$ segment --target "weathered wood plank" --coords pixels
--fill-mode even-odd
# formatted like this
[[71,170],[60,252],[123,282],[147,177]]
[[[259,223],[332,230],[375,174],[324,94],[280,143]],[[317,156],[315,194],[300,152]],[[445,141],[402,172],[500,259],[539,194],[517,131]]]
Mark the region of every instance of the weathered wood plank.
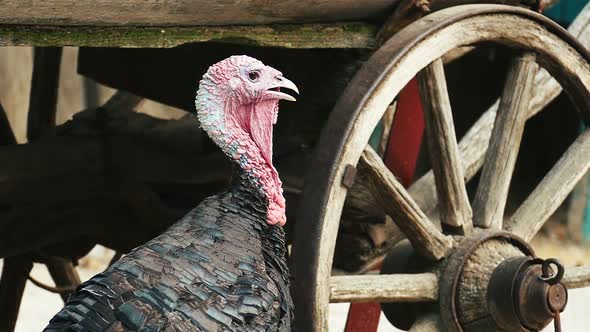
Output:
[[113,25],[128,26],[173,25],[177,26],[212,25],[223,25],[283,23],[328,22],[340,20],[356,20],[376,17],[387,14],[397,0],[375,0],[371,1],[343,0],[302,0],[269,1],[265,0],[128,0],[123,1],[115,0],[50,0],[38,1],[4,0],[0,9],[0,23],[9,24],[43,25],[47,24],[64,25],[105,26]]
[[565,269],[565,273],[562,282],[565,286],[569,289],[581,288],[590,286],[590,266],[583,266],[579,267],[569,267]]
[[27,137],[29,141],[36,139],[48,131],[55,127],[55,121],[57,109],[57,101],[62,51],[62,47],[50,47],[46,48],[38,47],[34,51],[34,60],[29,102],[29,106],[27,122]]
[[376,302],[416,302],[435,301],[438,297],[438,282],[435,273],[423,273],[421,274],[362,275],[358,276],[334,276],[330,278],[330,302],[365,302],[369,301]]
[[502,225],[505,207],[512,176],[516,161],[525,124],[533,86],[533,81],[537,68],[534,54],[528,53],[513,60],[510,66],[493,129],[489,148],[486,154],[480,182],[477,191],[473,205],[474,209],[474,224],[481,227],[501,229]]
[[590,168],[590,130],[586,130],[572,144],[559,160],[507,222],[506,229],[511,231],[525,240],[529,242],[542,226],[561,204],[569,194],[574,187]]
[[460,158],[453,121],[453,116],[446,84],[446,80],[442,60],[438,59],[423,70],[419,75],[420,90],[426,123],[426,135],[430,153],[430,158],[433,169],[439,201],[439,211],[442,223],[460,228],[464,234],[472,228],[471,220],[472,212],[465,185],[463,172],[460,162]]
[[362,170],[368,173],[372,186],[373,194],[382,206],[385,211],[402,230],[412,243],[415,249],[428,258],[437,260],[443,258],[449,251],[452,247],[452,239],[442,234],[420,209],[402,185],[387,168],[379,156],[371,147],[367,146],[364,151],[360,160]]
[[230,26],[208,27],[203,26],[183,27],[102,27],[74,26],[54,26],[44,25],[24,26],[0,24],[0,46],[69,46],[170,48],[186,43],[211,41],[250,45],[292,48],[373,48],[375,43],[374,38],[378,29],[372,24],[351,22],[349,23],[315,24],[260,26]]

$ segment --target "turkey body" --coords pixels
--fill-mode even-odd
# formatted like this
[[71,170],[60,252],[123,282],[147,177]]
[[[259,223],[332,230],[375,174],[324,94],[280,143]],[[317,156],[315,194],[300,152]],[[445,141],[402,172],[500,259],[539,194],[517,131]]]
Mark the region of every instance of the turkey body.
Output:
[[293,307],[290,297],[284,233],[282,228],[266,224],[267,202],[243,181],[237,181],[228,191],[206,199],[193,210],[158,237],[135,249],[104,272],[83,283],[61,311],[52,319],[45,331],[290,331]]

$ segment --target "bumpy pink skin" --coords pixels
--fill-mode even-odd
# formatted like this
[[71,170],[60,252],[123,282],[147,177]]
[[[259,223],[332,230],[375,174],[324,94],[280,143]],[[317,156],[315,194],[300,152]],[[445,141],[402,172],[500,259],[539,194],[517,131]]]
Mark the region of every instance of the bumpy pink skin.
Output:
[[[268,200],[267,222],[271,225],[277,224],[282,226],[286,223],[285,206],[281,181],[276,170],[272,164],[272,129],[277,120],[278,108],[278,100],[264,93],[276,84],[276,76],[283,76],[280,72],[249,56],[233,56],[210,67],[201,81],[196,100],[196,107],[201,125],[218,146],[236,163],[245,171],[247,178]],[[248,77],[248,72],[257,71],[261,76],[253,83]]]

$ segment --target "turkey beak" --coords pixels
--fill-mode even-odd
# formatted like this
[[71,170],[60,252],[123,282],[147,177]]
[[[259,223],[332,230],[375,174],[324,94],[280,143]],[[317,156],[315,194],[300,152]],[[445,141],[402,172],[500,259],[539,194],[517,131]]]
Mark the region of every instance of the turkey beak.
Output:
[[294,97],[279,90],[282,88],[288,89],[293,91],[297,94],[299,94],[299,91],[296,85],[291,81],[287,79],[282,76],[277,76],[275,79],[275,84],[271,88],[267,90],[267,94],[274,98],[279,99],[290,101],[297,101]]

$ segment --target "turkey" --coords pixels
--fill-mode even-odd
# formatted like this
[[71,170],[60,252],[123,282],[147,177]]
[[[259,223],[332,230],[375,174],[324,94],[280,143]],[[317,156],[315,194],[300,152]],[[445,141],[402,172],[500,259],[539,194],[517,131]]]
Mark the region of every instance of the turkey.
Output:
[[109,268],[81,285],[62,310],[53,317],[44,331],[290,331],[293,317],[293,307],[289,291],[289,276],[286,258],[285,236],[282,227],[286,222],[285,205],[280,179],[272,163],[272,140],[273,126],[277,120],[279,100],[295,101],[295,97],[280,91],[284,87],[298,93],[298,88],[278,71],[249,56],[232,56],[210,67],[200,82],[195,101],[198,118],[203,129],[231,160],[235,166],[234,178],[228,190],[206,199],[184,217],[159,236],[132,251]]

